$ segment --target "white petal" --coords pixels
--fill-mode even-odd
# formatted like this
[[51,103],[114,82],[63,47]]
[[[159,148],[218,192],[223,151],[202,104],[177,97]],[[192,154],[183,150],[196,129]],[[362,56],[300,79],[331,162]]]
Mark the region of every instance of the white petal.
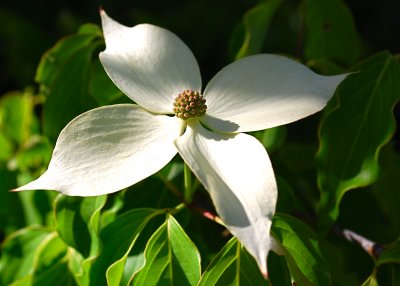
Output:
[[305,66],[285,57],[274,55],[263,54],[244,58],[225,67],[213,78],[206,88],[204,95],[207,101],[207,115],[201,120],[212,129],[224,132],[243,132],[261,130],[289,123],[308,116],[321,110],[332,96],[336,88],[347,75],[329,76],[322,76],[315,73]]
[[93,196],[115,192],[131,185],[157,172],[171,160],[177,151],[173,142],[181,132],[181,124],[176,118],[163,115],[154,115],[133,104],[124,104],[97,108],[87,112],[75,118],[63,129],[58,138],[48,170],[37,180],[19,188],[15,191],[39,189],[55,190],[68,195],[77,196]]
[[176,140],[178,151],[199,180],[209,192],[217,211],[231,233],[237,237],[251,254],[255,257],[262,271],[266,273],[266,258],[271,246],[270,229],[277,199],[277,187],[271,163],[265,149],[259,141],[247,134],[223,135],[208,131],[198,123],[188,127],[184,135]]
[[139,105],[152,112],[165,114],[172,113],[173,100],[178,94],[187,89],[201,90],[201,77],[197,62],[189,48],[174,34],[165,29],[148,24],[142,24],[132,27],[124,26],[111,19],[102,9],[101,13],[103,30],[106,43],[106,50],[100,53],[100,59],[108,75],[122,91]]

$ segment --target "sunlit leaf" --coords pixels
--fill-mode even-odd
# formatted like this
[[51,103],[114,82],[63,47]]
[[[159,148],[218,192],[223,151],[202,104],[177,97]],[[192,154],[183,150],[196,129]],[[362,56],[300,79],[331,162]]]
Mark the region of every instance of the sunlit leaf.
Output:
[[69,36],[62,39],[52,48],[44,54],[39,64],[37,71],[35,80],[41,84],[42,91],[47,95],[50,92],[50,88],[55,78],[60,67],[67,63],[73,55],[78,52],[82,49],[88,46],[99,36],[98,29],[97,27],[97,31],[86,29],[90,26],[81,26],[81,33],[74,35]]
[[318,243],[318,239],[315,234],[311,231],[307,225],[293,217],[283,214],[275,214],[271,232],[273,236],[281,246],[289,269],[292,276],[298,285],[329,285],[330,281],[330,276],[326,265],[321,256]]
[[75,285],[72,274],[68,271],[67,258],[67,245],[58,237],[56,232],[53,232],[44,239],[36,251],[34,261],[34,268],[32,272],[33,280],[33,285],[43,286],[48,285],[50,286],[55,285]]
[[10,139],[2,132],[1,127],[0,129],[0,162],[5,161],[6,161],[12,156],[13,152],[13,145]]
[[40,85],[40,92],[46,96],[46,100],[44,106],[44,132],[50,139],[55,140],[61,130],[71,119],[87,110],[97,106],[96,102],[91,96],[89,92],[89,85],[91,73],[92,60],[96,52],[103,43],[101,36],[101,30],[96,26],[91,24],[82,27],[78,33],[62,39],[43,56],[37,70],[36,80]]
[[117,217],[114,221],[109,224],[101,231],[100,236],[103,246],[103,248],[100,254],[96,259],[91,269],[90,278],[90,282],[94,285],[103,285],[107,283],[111,283],[108,285],[118,285],[121,280],[124,269],[125,263],[129,253],[141,232],[152,218],[165,212],[163,210],[145,209],[134,209]]
[[166,282],[169,285],[196,285],[200,278],[200,256],[196,247],[178,223],[172,216],[169,216],[165,222],[153,235],[148,242],[145,252],[145,265],[133,278],[133,285],[165,285]]
[[68,58],[66,62],[56,70],[56,75],[49,88],[49,94],[44,105],[44,120],[43,124],[44,132],[50,139],[55,140],[62,129],[71,120],[76,116],[88,110],[97,106],[93,98],[90,96],[88,87],[90,79],[92,58],[94,51],[98,48],[98,43],[94,43],[80,49]]
[[313,0],[304,0],[302,9],[305,22],[306,34],[304,53],[307,60],[316,59],[328,59],[343,64],[350,65],[355,63],[359,58],[361,50],[360,40],[356,30],[352,15],[346,4],[341,0],[331,0],[327,1]]
[[321,123],[320,134],[320,148],[317,155],[318,165],[318,183],[321,190],[320,217],[321,229],[326,230],[337,217],[339,212],[339,203],[346,191],[359,187],[368,185],[376,180],[378,173],[378,157],[381,147],[389,141],[395,132],[395,122],[392,110],[395,104],[400,99],[400,69],[396,60],[388,52],[382,52],[361,63],[352,69],[358,72],[349,76],[337,90],[336,99],[328,105],[328,109]]
[[[3,135],[11,139],[16,143],[20,144],[24,142],[28,137],[30,135],[33,111],[33,96],[29,91],[24,92],[12,92],[4,95],[0,100],[0,130]],[[3,151],[0,151],[0,155]]]
[[1,247],[1,251],[2,255],[0,261],[0,285],[7,285],[14,281],[16,281],[25,277],[32,271],[34,263],[35,255],[37,249],[45,238],[50,233],[41,227],[30,227],[21,229],[8,237],[3,243]]
[[268,151],[271,151],[275,149],[280,146],[283,142],[286,136],[286,128],[283,126],[278,126],[280,127],[271,128],[264,130],[260,131],[252,132],[252,135],[258,139],[264,146]]
[[367,278],[367,280],[360,286],[379,286],[378,282],[376,278],[375,274],[370,274],[372,275]]
[[25,143],[19,150],[14,159],[9,162],[9,166],[12,166],[13,169],[25,170],[33,170],[40,172],[44,167],[48,165],[51,157],[51,153],[53,148],[46,138],[37,135],[29,138]]
[[200,286],[217,285],[223,286],[224,285],[269,285],[269,283],[263,278],[253,257],[247,252],[236,238],[232,238],[217,255],[210,264],[202,275],[202,277],[198,285]]

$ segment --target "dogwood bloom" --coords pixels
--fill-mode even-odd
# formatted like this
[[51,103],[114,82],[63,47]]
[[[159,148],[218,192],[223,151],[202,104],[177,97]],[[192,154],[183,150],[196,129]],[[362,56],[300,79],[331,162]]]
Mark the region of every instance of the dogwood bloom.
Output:
[[60,133],[47,171],[36,180],[21,187],[16,191],[36,189],[56,190],[61,193],[73,196],[94,196],[112,193],[130,186],[157,172],[179,153],[210,195],[218,213],[231,233],[236,236],[256,260],[263,274],[267,271],[266,258],[271,246],[270,229],[277,199],[277,186],[272,166],[265,148],[256,138],[241,132],[261,130],[296,121],[321,110],[326,104],[345,75],[323,76],[316,74],[303,65],[282,56],[263,54],[248,57],[232,63],[216,74],[203,91],[199,67],[191,51],[176,35],[165,29],[148,24],[141,24],[130,28],[117,23],[101,11],[102,24],[106,45],[106,50],[100,53],[100,59],[108,75],[119,88],[137,104],[112,105],[93,109],[73,119]]

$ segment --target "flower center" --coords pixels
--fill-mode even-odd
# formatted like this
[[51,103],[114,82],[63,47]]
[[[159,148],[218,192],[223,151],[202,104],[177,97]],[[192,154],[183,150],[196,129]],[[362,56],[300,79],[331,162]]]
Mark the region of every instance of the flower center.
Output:
[[199,117],[203,116],[206,112],[207,107],[206,102],[204,98],[199,92],[191,90],[185,90],[176,97],[173,104],[173,111],[177,117],[185,120]]

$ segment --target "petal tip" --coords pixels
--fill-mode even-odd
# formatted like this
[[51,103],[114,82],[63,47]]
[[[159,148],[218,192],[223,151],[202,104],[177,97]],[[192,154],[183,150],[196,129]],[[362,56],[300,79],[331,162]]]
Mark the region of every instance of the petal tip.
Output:
[[268,280],[269,276],[268,278],[268,272],[263,270],[262,269],[261,273],[264,279],[267,280]]

